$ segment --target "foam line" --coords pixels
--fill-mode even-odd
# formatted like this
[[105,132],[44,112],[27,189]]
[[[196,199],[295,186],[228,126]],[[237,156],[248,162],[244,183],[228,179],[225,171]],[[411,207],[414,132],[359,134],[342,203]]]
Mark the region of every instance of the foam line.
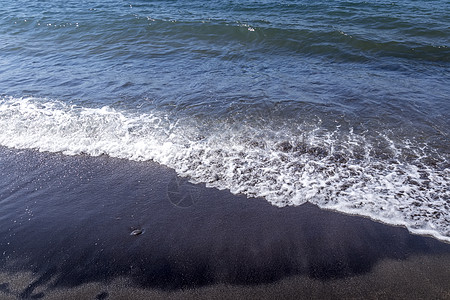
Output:
[[365,136],[338,128],[332,131],[320,127],[304,129],[301,135],[293,132],[278,131],[269,127],[257,128],[251,124],[242,124],[235,126],[222,122],[208,129],[207,134],[203,130],[201,120],[196,121],[191,118],[181,118],[158,111],[143,113],[117,110],[109,107],[93,108],[70,106],[61,102],[46,99],[5,97],[0,100],[0,145],[20,149],[36,149],[40,151],[59,152],[69,155],[87,154],[94,156],[104,154],[114,157],[132,160],[152,160],[175,169],[181,176],[189,177],[192,182],[203,182],[208,186],[244,194],[250,197],[263,197],[275,206],[299,205],[308,201],[324,208],[365,216],[390,224],[406,226],[413,233],[430,235],[450,243],[450,171],[447,158],[434,152],[425,145],[420,145],[412,141],[395,141],[381,133]]

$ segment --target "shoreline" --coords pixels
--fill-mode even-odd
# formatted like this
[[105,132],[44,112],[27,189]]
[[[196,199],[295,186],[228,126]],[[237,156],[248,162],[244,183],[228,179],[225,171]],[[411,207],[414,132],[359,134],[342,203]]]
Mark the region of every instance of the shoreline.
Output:
[[[177,298],[215,297],[222,298],[232,295],[242,297],[281,295],[290,298],[308,292],[311,298],[372,296],[377,297],[419,295],[445,298],[450,293],[450,270],[442,266],[450,265],[450,245],[437,239],[410,234],[405,227],[384,225],[366,218],[322,209],[308,203],[295,207],[277,208],[262,199],[248,198],[225,191],[192,184],[177,176],[173,170],[152,162],[134,162],[107,157],[71,156],[1,148],[2,159],[0,172],[9,175],[0,182],[2,214],[0,218],[0,291],[1,297],[48,298],[87,296],[98,299],[147,296]],[[130,235],[134,230],[141,230],[141,234]],[[380,289],[389,294],[379,294]]]

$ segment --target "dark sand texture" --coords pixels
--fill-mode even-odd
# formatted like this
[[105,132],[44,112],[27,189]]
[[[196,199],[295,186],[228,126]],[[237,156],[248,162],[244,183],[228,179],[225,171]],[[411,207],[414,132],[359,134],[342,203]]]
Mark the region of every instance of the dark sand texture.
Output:
[[[151,162],[134,162],[106,157],[68,156],[0,148],[0,298],[98,299],[167,298],[181,299],[263,298],[363,298],[368,299],[417,298],[450,299],[450,245],[433,239],[409,234],[406,229],[384,225],[365,218],[322,210],[308,203],[298,207],[276,208],[262,199],[252,199],[190,183],[176,175],[172,170]],[[137,235],[130,235],[135,230],[140,230]]]

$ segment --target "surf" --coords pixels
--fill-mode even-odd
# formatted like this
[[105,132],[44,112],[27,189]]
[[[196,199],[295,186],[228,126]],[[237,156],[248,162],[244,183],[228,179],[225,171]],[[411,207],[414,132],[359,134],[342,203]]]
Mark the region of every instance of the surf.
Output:
[[33,149],[46,152],[59,152],[69,155],[106,155],[117,158],[140,161],[154,161],[174,169],[179,175],[187,178],[193,183],[201,183],[214,188],[230,190],[233,194],[243,194],[249,197],[261,197],[278,207],[297,205],[309,202],[324,208],[368,217],[388,224],[405,226],[413,233],[429,235],[444,241],[450,241],[450,170],[447,157],[423,143],[412,140],[395,140],[384,132],[357,133],[351,128],[324,126],[319,120],[315,122],[282,125],[282,120],[259,122],[235,122],[225,119],[219,119],[214,122],[173,111],[151,109],[146,112],[116,109],[108,106],[98,107],[86,107],[79,105],[71,105],[55,100],[30,97],[17,98],[4,96],[0,101],[0,145],[17,149]]

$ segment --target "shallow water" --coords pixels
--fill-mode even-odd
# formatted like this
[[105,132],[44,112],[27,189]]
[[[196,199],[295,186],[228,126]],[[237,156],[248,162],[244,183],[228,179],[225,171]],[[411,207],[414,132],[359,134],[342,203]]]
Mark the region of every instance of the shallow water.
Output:
[[450,4],[445,1],[406,1],[369,3],[360,1],[283,1],[275,3],[263,1],[190,1],[188,5],[182,1],[110,1],[15,1],[3,4],[0,13],[0,145],[20,149],[32,149],[69,154],[107,155],[132,160],[152,160],[170,167],[193,181],[253,197],[263,197],[276,206],[298,205],[308,201],[323,207],[365,216],[391,224],[406,225],[412,232],[432,235],[446,241],[450,241],[450,139],[449,36]]
[[[413,286],[415,295],[422,293],[442,298],[448,294],[450,269],[445,268],[450,259],[450,245],[431,238],[412,235],[404,228],[384,225],[361,217],[350,216],[321,209],[308,203],[298,207],[278,208],[261,199],[247,199],[244,195],[236,196],[227,191],[191,184],[185,179],[179,178],[173,170],[152,162],[139,162],[107,157],[73,156],[0,147],[0,174],[10,174],[0,177],[0,297],[23,298],[66,298],[72,287],[86,288],[95,284],[110,293],[117,288],[126,294],[129,288],[144,288],[150,290],[180,291],[225,284],[232,288],[259,287],[271,291],[273,287],[263,285],[297,277],[300,282],[280,291],[280,295],[293,296],[309,289],[311,294],[332,293],[333,289],[319,286],[342,278],[346,283],[345,287],[357,294],[374,294],[390,286],[391,281],[405,280],[407,288]],[[391,272],[378,272],[382,264],[391,266]],[[50,297],[57,289],[62,289],[63,296]],[[79,291],[73,298],[91,298]],[[439,261],[437,268],[422,258]],[[113,283],[118,279],[126,279],[129,283]],[[228,295],[230,291],[222,291],[219,296]],[[133,235],[134,230],[142,230],[141,234]],[[351,284],[353,278],[361,284]],[[374,282],[382,282],[381,286],[374,286]],[[398,289],[393,295],[403,295]]]

